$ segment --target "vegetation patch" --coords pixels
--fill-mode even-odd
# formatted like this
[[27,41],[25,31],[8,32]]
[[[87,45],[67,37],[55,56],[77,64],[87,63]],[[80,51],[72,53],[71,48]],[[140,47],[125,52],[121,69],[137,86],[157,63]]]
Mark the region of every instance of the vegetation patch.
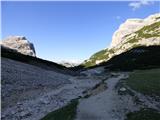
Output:
[[129,49],[126,51],[118,55],[114,55],[111,59],[108,59],[108,60],[96,65],[85,68],[83,66],[83,69],[90,69],[102,66],[105,66],[106,71],[110,70],[113,71],[131,71],[137,69],[150,69],[160,68],[160,50],[160,46],[158,45],[154,45],[152,46],[138,46],[135,48]]
[[129,37],[131,34],[126,35],[125,37],[128,37],[128,39],[126,43],[123,44],[130,43],[134,43],[139,42],[137,41],[143,39],[141,38],[145,38],[148,39],[146,38],[156,37],[160,37],[160,29],[159,31],[160,26],[160,22],[157,22],[150,25],[146,26],[145,26],[139,30],[134,33],[136,34],[132,37]]
[[[157,30],[160,26],[160,22],[157,22],[150,25],[146,26],[145,26],[135,33],[139,34],[138,35],[138,37],[148,38],[153,37],[160,37],[160,29],[158,32]],[[151,32],[153,33],[148,33]]]
[[127,117],[126,120],[159,120],[160,116],[160,113],[156,110],[148,108],[146,109],[142,109],[138,111],[128,113],[126,116]]
[[93,66],[95,66],[96,65],[96,61],[104,60],[104,61],[108,59],[110,57],[107,55],[115,53],[114,52],[114,50],[112,49],[105,49],[103,50],[102,50],[92,55],[89,59],[89,61],[85,61],[84,65],[83,63],[82,65],[86,68]]
[[102,50],[92,55],[89,59],[89,61],[84,61],[86,62],[82,65],[86,68],[89,67],[96,65],[96,61],[99,60],[103,60],[108,58],[107,49],[103,50]]
[[50,113],[40,120],[74,120],[74,119],[76,116],[76,112],[78,103],[78,99],[75,99],[73,100],[67,105],[66,106],[59,109]]
[[130,74],[129,78],[126,80],[126,84],[133,89],[146,95],[149,95],[154,97],[155,96],[159,96],[160,98],[160,69],[153,69],[149,70],[140,70],[134,71],[134,72]]

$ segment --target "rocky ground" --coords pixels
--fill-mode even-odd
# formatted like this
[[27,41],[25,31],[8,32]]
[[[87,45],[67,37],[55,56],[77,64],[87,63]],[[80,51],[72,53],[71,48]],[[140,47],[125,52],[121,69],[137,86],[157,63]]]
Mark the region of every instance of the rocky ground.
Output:
[[[107,89],[104,91],[94,96],[88,97],[90,98],[80,100],[80,104],[78,106],[77,112],[77,116],[76,120],[124,120],[123,116],[128,108],[128,107],[135,108],[134,103],[132,103],[131,98],[128,97],[128,95],[125,99],[124,97],[122,102],[120,99],[120,98],[115,91],[115,86],[120,79],[126,77],[124,76],[126,75],[122,74],[116,77],[111,78],[105,81],[107,84]],[[124,104],[129,104],[125,106]]]
[[2,58],[2,120],[38,120],[42,118],[49,113],[62,107],[68,104],[72,99],[79,98],[79,103],[77,107],[77,111],[75,120],[124,120],[127,113],[139,110],[142,108],[152,108],[160,111],[160,105],[158,101],[154,101],[151,97],[145,96],[133,90],[126,86],[122,86],[121,82],[128,77],[128,72],[109,72],[105,71],[103,67],[100,67],[81,72],[79,75],[75,76],[64,74],[54,71],[45,70],[41,68],[31,65],[26,64],[5,58]]
[[127,120],[127,114],[132,112],[141,110],[143,108],[150,108],[155,110],[160,111],[160,105],[159,101],[156,100],[151,97],[144,95],[133,90],[128,87],[121,84],[121,81],[128,80],[125,78],[128,78],[128,73],[126,72],[124,73],[120,72],[115,74],[114,75],[114,76],[109,78],[104,81],[105,84],[106,82],[107,87],[108,88],[103,91],[102,91],[95,95],[89,96],[88,98],[84,98],[79,100],[79,104],[77,107],[77,112],[76,119],[74,120]]
[[77,76],[66,75],[52,71],[45,70],[35,66],[26,64],[5,58],[2,58],[2,120],[37,120],[43,117],[48,113],[57,109],[65,105],[71,100],[78,97],[83,95],[82,93],[87,90],[93,87],[100,82],[100,80],[99,82],[100,76],[93,76],[82,73],[81,75]]

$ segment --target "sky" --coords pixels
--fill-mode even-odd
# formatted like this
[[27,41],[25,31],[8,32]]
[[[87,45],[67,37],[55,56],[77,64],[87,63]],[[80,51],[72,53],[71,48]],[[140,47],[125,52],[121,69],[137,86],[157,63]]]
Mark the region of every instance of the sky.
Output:
[[10,2],[4,1],[1,3],[2,13],[2,23],[2,34],[0,35],[1,39],[5,39],[7,37],[12,35],[25,36],[28,40],[34,44],[36,51],[37,58],[38,57],[52,61],[59,61],[63,60],[74,61],[80,60],[81,61],[87,59],[94,53],[105,48],[109,47],[112,39],[113,34],[126,19],[131,18],[144,18],[152,14],[160,12],[160,2],[156,1],[152,2],[142,0],[144,1],[111,1],[91,2],[83,1],[79,2],[73,1],[58,1],[60,2],[53,1],[49,1],[47,2],[43,1],[39,2],[31,1],[26,2],[22,1],[14,1]]

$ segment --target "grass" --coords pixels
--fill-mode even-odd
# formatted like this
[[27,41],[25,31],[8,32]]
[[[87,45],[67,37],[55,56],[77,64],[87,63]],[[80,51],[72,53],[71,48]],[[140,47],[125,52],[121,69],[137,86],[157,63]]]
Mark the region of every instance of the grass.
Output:
[[96,60],[103,60],[108,58],[108,55],[106,54],[108,50],[109,49],[104,49],[106,50],[102,50],[92,55],[89,59],[90,61],[84,63],[83,66],[87,68],[88,67],[96,65]]
[[[135,43],[142,39],[142,38],[146,38],[147,40],[147,38],[156,37],[160,37],[160,31],[158,29],[160,26],[160,22],[157,22],[150,25],[146,26],[145,26],[139,30],[135,32],[136,35],[135,36],[131,38],[130,36],[127,41],[128,42],[126,42],[123,44],[130,43]],[[129,34],[124,37],[127,37],[131,35],[132,34]],[[149,32],[152,32],[150,31],[154,32],[150,34]]]
[[83,65],[86,69],[88,67],[95,66],[96,65],[96,61],[99,60],[106,60],[110,57],[108,57],[109,54],[113,54],[114,52],[114,50],[113,49],[107,50],[109,49],[105,49],[103,50],[102,50],[92,55],[89,59],[90,61],[84,63]]
[[48,114],[43,118],[40,120],[74,120],[74,119],[76,116],[76,111],[78,103],[78,99],[75,99],[71,101],[71,103],[66,106],[59,109]]
[[[135,33],[138,33],[138,36],[141,37],[145,38],[156,37],[160,37],[160,31],[156,31],[156,29],[160,27],[160,22],[157,22],[150,25],[146,26],[145,26]],[[149,32],[154,31],[152,34],[144,33],[144,31]]]
[[134,112],[131,112],[127,114],[127,119],[125,120],[159,120],[160,118],[160,113],[157,111],[153,109],[148,109],[150,108],[146,109],[142,109],[138,111]]
[[152,69],[150,70],[139,70],[135,71],[132,73],[131,73],[129,77],[126,81],[127,85],[131,87],[133,89],[137,91],[146,95],[154,96],[157,95],[155,96],[160,96],[160,69]]
[[[160,68],[160,50],[160,46],[158,45],[154,45],[152,46],[138,46],[135,48],[129,49],[126,51],[118,55],[113,56],[112,58],[106,61],[96,65],[92,66],[86,68],[86,67],[81,65],[83,69],[84,70],[91,69],[102,66],[106,66],[105,67],[106,70],[121,71],[128,71],[140,69],[150,69]],[[143,52],[134,52],[136,51],[140,51],[143,50]]]

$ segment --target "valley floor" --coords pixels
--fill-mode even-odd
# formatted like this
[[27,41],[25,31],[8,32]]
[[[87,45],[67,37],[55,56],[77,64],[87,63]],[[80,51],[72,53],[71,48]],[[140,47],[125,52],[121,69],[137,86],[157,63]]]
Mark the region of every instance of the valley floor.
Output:
[[[45,70],[35,66],[26,64],[5,58],[2,58],[2,113],[2,120],[36,120],[40,119],[50,112],[60,108],[68,104],[71,100],[80,97],[78,96],[83,96],[83,92],[94,87],[95,85],[100,83],[99,78],[100,80],[100,77],[83,75],[75,76],[67,75],[58,73],[54,71]],[[106,76],[102,76],[102,77],[106,77],[109,75],[104,75]]]
[[[160,87],[158,83],[160,82],[159,69],[154,69],[152,70],[146,70],[136,71],[129,74],[129,73],[117,73],[117,76],[108,79],[104,82],[107,84],[107,89],[94,96],[88,97],[90,98],[81,99],[79,100],[79,104],[77,107],[77,115],[75,120],[128,120],[132,119],[133,118],[129,116],[127,115],[132,114],[135,112],[133,111],[138,111],[137,114],[141,114],[136,118],[134,114],[133,119],[134,120],[136,119],[141,120],[143,119],[148,120],[156,120],[160,118],[160,91],[159,93]],[[153,93],[152,97],[147,95],[143,95],[145,89],[149,94]],[[130,88],[130,85],[127,84],[131,84],[131,85],[139,90],[138,92]],[[136,83],[137,80],[139,84],[134,84]],[[151,76],[153,77],[154,76],[156,78],[151,78]],[[141,113],[144,112],[144,115]]]
[[[56,111],[50,114],[42,120],[51,120],[54,118],[53,120],[62,120],[65,118],[62,118],[57,117],[62,115],[60,114],[62,114],[69,117],[65,120],[143,120],[141,119],[150,120],[158,120],[160,117],[160,102],[159,96],[152,96],[144,95],[143,93],[135,91],[133,88],[132,90],[128,84],[128,83],[133,84],[135,81],[130,82],[131,76],[138,80],[137,75],[138,74],[143,74],[145,76],[153,76],[150,74],[157,74],[158,71],[159,73],[159,69],[155,69],[153,70],[147,70],[137,71],[129,73],[126,72],[110,73],[110,77],[109,77],[105,79],[100,78],[101,82],[98,86],[88,90],[87,95],[81,98],[79,98],[78,103],[73,106],[72,106],[72,103],[65,107],[68,109],[61,109],[59,110],[61,111]],[[154,81],[149,81],[148,84],[152,84],[152,85],[157,83],[159,79],[159,77],[157,77],[158,79]],[[146,79],[142,79],[140,83],[139,81],[140,86],[144,87],[142,82],[146,81]],[[157,85],[157,88],[155,87],[149,90],[153,91],[155,89],[160,89],[159,85]],[[67,113],[68,110],[71,106],[73,111],[71,113]],[[107,88],[103,89],[104,84],[106,84]],[[104,73],[100,74],[103,76]],[[158,93],[159,94],[160,93],[156,91],[156,93]]]
[[[160,118],[160,106],[159,97],[156,97],[156,101],[153,97],[146,95],[142,94],[144,91],[143,87],[139,86],[138,90],[134,89],[135,85],[134,81],[129,77],[131,73],[125,72],[106,72],[103,67],[101,67],[85,71],[84,71],[78,76],[74,76],[57,73],[53,71],[46,71],[34,66],[21,63],[11,60],[3,58],[2,63],[3,72],[2,89],[3,93],[2,98],[2,120],[40,120],[38,119],[47,120],[111,120],[134,120],[131,115],[138,114],[133,111],[141,111],[141,109],[154,109],[155,113],[154,114]],[[160,76],[156,76],[158,77],[149,83],[154,82],[151,86],[155,86],[156,95],[160,95],[156,90],[160,90],[159,85],[156,85],[158,79],[159,81]],[[144,75],[154,76],[156,70],[152,70],[155,72],[140,72]],[[12,78],[18,73],[22,73],[18,77],[22,77],[22,79],[20,78],[14,84],[14,82],[18,78]],[[35,89],[30,89],[32,88],[31,83],[37,83],[37,85],[33,84],[34,87],[38,85],[39,87]],[[139,72],[134,72],[133,73],[137,80]],[[28,92],[28,89],[24,89],[23,85],[31,90],[31,92]],[[12,96],[13,91],[19,91]],[[78,102],[70,102],[74,99]],[[155,120],[154,118],[152,119],[144,119],[147,120]],[[159,74],[159,70],[157,70],[156,74]],[[126,117],[128,117],[127,115],[131,116],[131,119]],[[45,80],[47,75],[48,80],[49,81]],[[27,81],[31,79],[31,82]],[[138,84],[141,84],[138,80]],[[9,87],[10,84],[13,87]],[[63,118],[64,115],[67,118]],[[32,82],[33,80],[37,82]],[[41,83],[40,87],[39,84]]]
[[[79,103],[77,111],[77,116],[76,120],[124,120],[123,115],[124,117],[125,111],[123,110],[128,109],[128,106],[133,107],[134,105],[135,104],[131,103],[130,99],[126,99],[122,101],[120,99],[116,94],[115,90],[114,92],[115,86],[119,80],[125,77],[125,75],[124,74],[120,74],[119,76],[112,78],[109,79],[105,81],[107,84],[107,89],[104,91],[98,94],[99,95],[92,96],[87,99],[83,99],[79,101]],[[129,105],[125,106],[122,104],[126,103],[127,101],[127,104],[131,104]],[[118,111],[117,112],[117,107],[120,110]]]

